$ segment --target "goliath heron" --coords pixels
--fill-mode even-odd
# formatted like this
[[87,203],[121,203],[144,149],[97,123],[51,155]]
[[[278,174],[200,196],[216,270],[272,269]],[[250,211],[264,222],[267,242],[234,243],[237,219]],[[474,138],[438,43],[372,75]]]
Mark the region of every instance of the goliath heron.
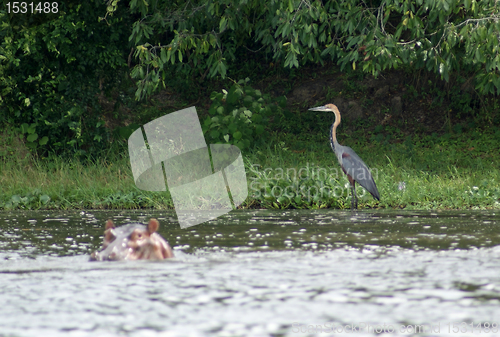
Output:
[[336,156],[343,171],[346,175],[351,185],[352,200],[351,207],[353,209],[357,209],[357,199],[355,185],[356,181],[369,192],[375,199],[380,200],[380,196],[377,188],[370,171],[367,166],[357,154],[349,147],[340,145],[337,141],[336,136],[336,129],[341,121],[340,113],[337,107],[333,104],[326,104],[325,106],[321,106],[309,109],[311,111],[332,111],[335,115],[335,120],[331,127],[330,138],[330,144]]

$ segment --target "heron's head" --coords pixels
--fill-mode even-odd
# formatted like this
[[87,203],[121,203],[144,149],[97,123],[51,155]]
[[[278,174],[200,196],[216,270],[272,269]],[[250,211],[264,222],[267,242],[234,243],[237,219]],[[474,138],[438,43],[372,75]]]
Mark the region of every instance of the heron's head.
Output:
[[338,108],[333,104],[327,104],[323,106],[320,106],[308,109],[310,111],[323,111],[334,112],[336,109],[338,112]]

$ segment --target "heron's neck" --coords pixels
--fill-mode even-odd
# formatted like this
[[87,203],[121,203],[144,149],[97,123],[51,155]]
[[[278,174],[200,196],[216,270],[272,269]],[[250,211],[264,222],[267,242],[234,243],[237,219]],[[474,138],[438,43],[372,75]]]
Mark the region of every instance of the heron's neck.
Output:
[[340,114],[337,108],[334,108],[335,120],[331,127],[330,140],[332,149],[335,149],[336,144],[338,146],[339,144],[336,137],[336,129],[339,124],[340,124],[341,119]]

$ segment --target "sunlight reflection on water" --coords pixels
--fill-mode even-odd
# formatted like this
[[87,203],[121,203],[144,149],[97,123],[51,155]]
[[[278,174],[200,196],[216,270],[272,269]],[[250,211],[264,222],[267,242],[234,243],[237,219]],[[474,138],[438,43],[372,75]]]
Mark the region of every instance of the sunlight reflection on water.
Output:
[[[30,212],[0,213],[0,303],[0,327],[3,334],[17,336],[86,336],[90,334],[100,336],[286,336],[333,335],[332,327],[357,326],[356,336],[376,336],[375,327],[395,328],[391,336],[411,336],[402,326],[425,324],[439,326],[439,331],[427,335],[458,336],[452,330],[464,322],[464,335],[474,335],[500,321],[500,216],[493,212],[463,212],[366,211],[354,213],[331,210],[319,211],[234,211],[215,221],[182,230],[176,223],[172,212]],[[133,220],[145,221],[151,217],[159,218],[161,225],[160,232],[175,249],[176,258],[168,261],[88,262],[89,254],[100,246],[105,219],[112,218],[118,225]]]

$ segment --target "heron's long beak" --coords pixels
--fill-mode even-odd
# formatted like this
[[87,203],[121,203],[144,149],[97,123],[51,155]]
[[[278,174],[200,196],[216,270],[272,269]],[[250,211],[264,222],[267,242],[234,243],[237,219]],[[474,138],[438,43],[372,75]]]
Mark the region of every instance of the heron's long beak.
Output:
[[325,106],[318,106],[320,107],[316,107],[308,109],[310,111],[330,111],[332,110]]

